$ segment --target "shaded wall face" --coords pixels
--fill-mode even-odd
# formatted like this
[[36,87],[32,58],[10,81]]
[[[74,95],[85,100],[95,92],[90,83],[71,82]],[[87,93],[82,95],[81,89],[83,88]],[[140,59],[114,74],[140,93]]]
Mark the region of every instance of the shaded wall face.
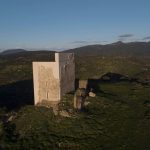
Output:
[[[60,71],[61,87],[61,97],[65,94],[67,93],[75,90],[75,68],[74,55],[70,53],[66,54],[68,53],[63,53],[61,56],[60,54]],[[64,58],[63,60],[63,55],[64,54]]]

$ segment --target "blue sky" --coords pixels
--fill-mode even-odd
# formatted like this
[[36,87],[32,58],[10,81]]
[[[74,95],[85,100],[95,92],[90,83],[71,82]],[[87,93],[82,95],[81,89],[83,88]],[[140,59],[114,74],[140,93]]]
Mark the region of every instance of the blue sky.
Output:
[[150,41],[150,0],[0,0],[0,49],[15,48],[38,49],[51,49],[55,50],[60,49],[64,49],[76,47],[91,44],[103,44],[115,42],[121,40],[125,42],[132,41]]

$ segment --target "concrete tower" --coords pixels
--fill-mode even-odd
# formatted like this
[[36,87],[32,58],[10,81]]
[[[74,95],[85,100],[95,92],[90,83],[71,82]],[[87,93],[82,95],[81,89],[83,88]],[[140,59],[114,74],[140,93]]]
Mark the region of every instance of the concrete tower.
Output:
[[52,102],[59,102],[64,94],[65,94],[76,89],[74,84],[75,80],[75,71],[74,54],[72,53],[55,53],[55,61],[53,62],[33,62],[33,71],[34,91],[34,104],[36,105],[43,102],[43,101]]

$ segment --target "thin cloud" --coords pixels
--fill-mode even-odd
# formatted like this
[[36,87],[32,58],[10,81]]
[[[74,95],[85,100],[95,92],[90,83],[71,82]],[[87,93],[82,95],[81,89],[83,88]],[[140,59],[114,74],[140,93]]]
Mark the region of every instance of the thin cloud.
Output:
[[95,41],[97,40],[93,41],[88,41],[83,40],[79,41],[74,41],[70,43],[73,44],[81,44],[79,45],[83,44],[81,45],[94,44],[98,44],[107,43],[109,41],[97,41],[99,40]]
[[102,44],[103,43],[107,43],[109,41],[91,41],[91,43],[97,43]]
[[121,41],[125,42],[126,41],[131,40],[131,38],[135,35],[131,34],[123,34],[118,36],[118,40]]
[[72,44],[87,44],[91,42],[88,41],[84,41],[80,40],[82,41],[73,41]]
[[150,40],[150,36],[146,36],[148,37],[144,37],[143,40]]
[[132,34],[123,34],[118,36],[120,37],[118,38],[127,38],[135,36]]

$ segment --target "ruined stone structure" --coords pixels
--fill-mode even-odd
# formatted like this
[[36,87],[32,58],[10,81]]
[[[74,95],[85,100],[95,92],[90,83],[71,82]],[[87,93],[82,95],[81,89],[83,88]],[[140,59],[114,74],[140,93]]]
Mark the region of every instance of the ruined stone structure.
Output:
[[79,80],[79,88],[82,88],[87,89],[88,85],[88,80]]
[[55,53],[55,61],[53,62],[33,62],[33,71],[34,91],[34,104],[36,105],[43,102],[56,102],[56,103],[60,101],[63,95],[71,91],[75,90],[74,84],[75,80],[75,71],[74,54],[72,53]]
[[82,88],[78,88],[75,93],[74,96],[74,108],[80,110],[82,109],[85,101],[86,95],[87,97],[86,89]]

